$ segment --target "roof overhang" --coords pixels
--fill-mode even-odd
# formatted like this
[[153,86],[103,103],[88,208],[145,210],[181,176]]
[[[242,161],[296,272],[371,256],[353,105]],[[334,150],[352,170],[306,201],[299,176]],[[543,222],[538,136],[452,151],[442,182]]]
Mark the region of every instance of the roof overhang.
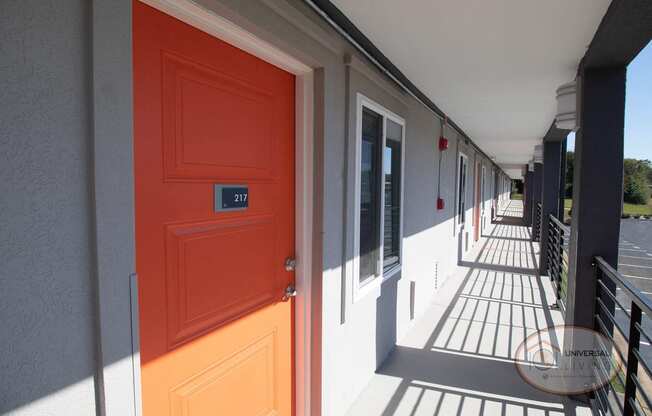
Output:
[[364,49],[377,51],[373,57],[378,65],[395,70],[390,72],[402,75],[401,84],[409,83],[458,126],[460,132],[473,140],[482,151],[499,165],[524,164],[532,158],[534,146],[541,143],[555,117],[557,87],[574,79],[579,65],[610,4],[610,0],[555,0],[540,2],[516,2],[509,0],[459,2],[455,0],[400,2],[393,0],[310,0],[331,17],[339,13],[344,15],[345,31],[358,31],[356,38]]

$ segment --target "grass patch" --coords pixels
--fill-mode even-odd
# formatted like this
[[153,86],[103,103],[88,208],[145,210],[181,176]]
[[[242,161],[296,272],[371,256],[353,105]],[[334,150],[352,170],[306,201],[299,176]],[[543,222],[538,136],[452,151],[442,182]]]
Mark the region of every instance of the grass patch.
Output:
[[511,195],[511,199],[514,200],[521,200],[523,199],[523,195],[519,193],[512,193]]
[[567,197],[564,201],[564,223],[568,224],[570,221],[570,211],[572,207],[572,199],[568,198]]
[[624,213],[629,215],[636,216],[644,215],[648,216],[652,215],[652,199],[645,205],[638,205],[626,203],[624,205]]
[[[623,210],[623,215],[635,216],[639,216],[643,215],[648,216],[652,216],[652,198],[647,204],[643,205],[638,205],[634,204],[624,203]],[[572,206],[572,199],[565,199],[564,204],[564,218],[570,218],[569,212]]]

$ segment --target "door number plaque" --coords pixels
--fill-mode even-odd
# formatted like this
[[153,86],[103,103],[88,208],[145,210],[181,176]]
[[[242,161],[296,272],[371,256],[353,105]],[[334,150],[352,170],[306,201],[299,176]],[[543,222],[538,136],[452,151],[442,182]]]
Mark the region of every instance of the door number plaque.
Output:
[[248,186],[244,185],[232,185],[214,184],[214,212],[241,210],[247,209],[249,201]]

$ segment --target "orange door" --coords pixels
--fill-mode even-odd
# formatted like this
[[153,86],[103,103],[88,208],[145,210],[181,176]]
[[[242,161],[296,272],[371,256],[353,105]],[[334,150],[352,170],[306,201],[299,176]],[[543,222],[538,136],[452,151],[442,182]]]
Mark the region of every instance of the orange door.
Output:
[[480,164],[478,163],[475,167],[475,195],[474,218],[474,241],[478,241],[480,233],[480,226],[481,194],[481,173]]
[[133,13],[136,232],[137,268],[139,279],[140,333],[143,407],[145,416],[254,415],[292,415],[293,329],[292,302],[281,301],[286,287],[294,282],[294,273],[285,270],[285,259],[294,255],[294,76],[137,1]]

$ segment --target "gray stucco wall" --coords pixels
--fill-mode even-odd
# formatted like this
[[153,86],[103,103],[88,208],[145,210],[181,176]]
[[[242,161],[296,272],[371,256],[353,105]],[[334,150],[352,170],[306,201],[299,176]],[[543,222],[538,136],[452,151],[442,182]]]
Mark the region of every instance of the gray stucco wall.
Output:
[[[129,79],[120,80],[130,64],[129,38],[122,33],[115,36],[124,47],[111,49],[111,36],[95,37],[96,53],[91,57],[88,2],[80,1],[8,1],[0,5],[0,89],[3,99],[0,105],[0,193],[7,197],[0,199],[0,315],[5,323],[0,328],[0,375],[15,382],[0,385],[0,413],[88,415],[96,412],[94,381],[96,366],[100,366],[98,395],[108,415],[123,415],[131,405],[133,391],[126,387],[130,352],[128,325],[128,273],[133,270],[133,251],[129,241],[131,223],[119,224],[119,218],[130,218],[130,175],[111,176],[111,166],[130,171]],[[455,221],[457,160],[459,150],[468,156],[465,229],[472,243],[475,162],[482,158],[449,127],[443,133],[451,144],[440,156],[436,141],[442,135],[440,119],[382,75],[299,0],[263,0],[259,2],[234,0],[200,0],[196,1],[318,69],[323,76],[323,130],[316,133],[324,139],[323,214],[323,236],[322,311],[322,414],[339,416],[346,411],[378,367],[426,307],[457,264],[459,231]],[[354,302],[352,298],[352,275],[346,266],[352,255],[352,168],[350,146],[355,137],[355,94],[359,92],[406,119],[402,271],[374,293]],[[95,329],[95,310],[100,311],[103,352],[94,354],[99,335]],[[118,23],[129,18],[122,1],[121,15],[104,11]],[[436,210],[438,174],[445,210]],[[490,161],[484,160],[488,170],[484,198],[490,201]],[[99,259],[96,271],[91,247],[96,247]],[[354,56],[355,65],[346,66],[344,56]],[[104,69],[91,72],[90,59]],[[94,290],[97,276],[101,291],[97,299]],[[103,25],[103,34],[120,25]],[[92,186],[103,191],[93,196]]]
[[90,126],[88,2],[80,0],[7,0],[0,3],[0,166],[0,293],[0,414],[29,415],[89,415],[95,413],[94,375],[95,371],[94,343],[93,282],[91,275],[91,211],[89,162]]

